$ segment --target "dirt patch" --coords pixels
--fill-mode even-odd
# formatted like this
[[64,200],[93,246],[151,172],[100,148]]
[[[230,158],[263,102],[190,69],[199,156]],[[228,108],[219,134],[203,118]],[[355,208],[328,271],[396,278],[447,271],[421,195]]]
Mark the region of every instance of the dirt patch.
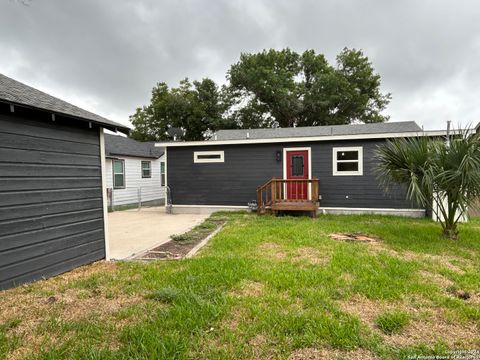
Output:
[[[410,346],[418,344],[424,344],[433,345],[440,339],[451,347],[466,346],[478,344],[480,331],[477,324],[473,323],[456,323],[449,321],[445,315],[444,310],[435,306],[424,299],[416,298],[413,303],[406,302],[392,303],[371,300],[361,297],[356,297],[340,303],[340,305],[343,311],[359,317],[361,321],[368,325],[371,330],[383,337],[386,343],[395,346]],[[391,335],[385,335],[376,328],[375,321],[377,316],[386,311],[391,311],[394,310],[400,310],[408,313],[411,318],[410,322],[400,333]]]
[[453,256],[449,255],[435,255],[418,253],[408,250],[399,252],[390,248],[381,242],[379,241],[370,241],[372,242],[367,242],[370,250],[376,253],[384,252],[393,257],[399,258],[403,260],[411,261],[415,261],[423,263],[428,262],[437,265],[437,266],[446,268],[451,271],[460,274],[464,274],[465,272],[462,268],[453,263],[459,263],[464,264],[467,266],[471,266],[471,261],[467,259]]
[[254,297],[258,297],[262,295],[263,293],[264,288],[264,284],[261,283],[256,281],[248,280],[247,281],[243,281],[238,289],[232,292],[231,294],[236,297],[243,297],[247,296]]
[[306,348],[302,349],[299,349],[293,352],[288,358],[288,360],[335,360],[339,359],[358,360],[368,360],[377,359],[372,353],[367,350],[363,349],[359,349],[348,351],[344,351],[332,349],[323,349]]
[[440,337],[450,348],[459,348],[463,347],[467,348],[471,346],[478,345],[480,340],[479,336],[480,332],[478,325],[473,323],[467,324],[454,323],[447,321],[441,309],[430,310],[431,316],[427,319],[419,319],[411,321],[401,334],[395,334],[385,338],[387,343],[396,346],[410,346],[415,344],[424,343],[431,345],[437,342]]
[[14,321],[16,325],[7,330],[7,336],[14,335],[21,338],[21,346],[7,356],[10,360],[24,357],[27,353],[36,353],[41,346],[63,342],[75,335],[75,331],[64,333],[59,337],[55,334],[57,323],[60,327],[62,322],[74,322],[95,317],[95,321],[107,321],[112,324],[112,333],[105,334],[105,346],[112,348],[118,346],[116,337],[121,329],[133,320],[133,316],[124,318],[120,320],[114,318],[121,309],[143,302],[143,297],[136,295],[131,296],[123,294],[116,296],[106,292],[101,286],[93,289],[87,289],[67,288],[73,283],[80,280],[87,279],[97,273],[110,273],[114,275],[117,269],[116,264],[102,261],[91,265],[83,266],[64,274],[32,284],[5,291],[0,295],[0,324]]
[[262,243],[258,248],[260,255],[279,260],[283,260],[287,257],[287,253],[284,251],[283,247],[275,243]]
[[237,308],[234,308],[230,314],[223,319],[221,327],[234,331],[238,330],[239,324],[241,323],[245,316],[243,312]]
[[453,281],[440,274],[436,273],[432,273],[427,271],[420,271],[419,273],[420,277],[436,284],[445,290],[450,287],[454,285]]
[[293,260],[305,260],[309,263],[316,265],[323,264],[327,264],[330,259],[330,254],[320,252],[318,249],[311,247],[300,247],[293,256]]
[[369,235],[361,233],[355,233],[333,233],[329,235],[329,237],[334,240],[341,241],[364,242],[368,243],[377,241],[379,240]]
[[398,257],[401,257],[408,260],[413,260],[423,262],[427,261],[435,264],[441,267],[444,267],[453,272],[461,274],[466,273],[463,269],[452,263],[455,262],[459,262],[467,265],[471,262],[465,259],[447,255],[441,255],[421,254],[409,251],[405,251],[400,253],[396,252]]
[[[35,316],[36,312],[45,313],[50,307],[47,305],[58,303],[58,295],[67,292],[63,289],[73,282],[81,279],[85,279],[97,273],[107,273],[114,274],[117,270],[117,264],[110,262],[100,261],[93,264],[80,267],[58,276],[47,279],[38,281],[32,284],[27,284],[13,289],[2,291],[0,298],[0,324],[12,318],[28,318],[30,314]],[[79,292],[85,290],[78,290]]]
[[378,301],[374,301],[363,297],[358,296],[352,298],[347,301],[342,301],[340,304],[341,309],[346,312],[350,314],[358,316],[361,320],[372,328],[375,326],[375,320],[378,315],[382,312],[382,308],[385,308],[385,305]]
[[267,342],[267,338],[262,334],[258,334],[252,338],[248,341],[249,345],[254,347],[255,348],[260,347],[266,344]]
[[137,256],[135,259],[140,260],[175,260],[182,259],[196,246],[222,226],[224,225],[225,221],[223,220],[208,220],[212,226],[206,227],[202,224],[196,227],[190,231],[182,235],[178,235],[172,236],[172,240],[146,252]]

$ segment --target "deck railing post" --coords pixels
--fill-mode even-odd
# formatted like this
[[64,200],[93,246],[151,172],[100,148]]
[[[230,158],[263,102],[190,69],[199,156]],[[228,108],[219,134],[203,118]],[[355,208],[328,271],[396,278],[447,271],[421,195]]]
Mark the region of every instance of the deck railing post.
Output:
[[315,204],[316,203],[318,202],[319,190],[319,186],[318,179],[317,177],[313,177],[312,180],[312,200]]
[[274,178],[272,178],[271,187],[271,192],[272,204],[276,202],[277,199],[276,194],[276,179]]

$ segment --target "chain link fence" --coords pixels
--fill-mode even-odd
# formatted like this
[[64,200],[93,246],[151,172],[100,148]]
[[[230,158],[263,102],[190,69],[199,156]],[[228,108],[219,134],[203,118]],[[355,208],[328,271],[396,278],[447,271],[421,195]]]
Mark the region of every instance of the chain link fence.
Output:
[[144,186],[146,187],[133,187],[114,189],[116,188],[107,188],[108,206],[109,211],[116,211],[136,208],[141,209],[142,207],[161,206],[165,204],[165,187]]

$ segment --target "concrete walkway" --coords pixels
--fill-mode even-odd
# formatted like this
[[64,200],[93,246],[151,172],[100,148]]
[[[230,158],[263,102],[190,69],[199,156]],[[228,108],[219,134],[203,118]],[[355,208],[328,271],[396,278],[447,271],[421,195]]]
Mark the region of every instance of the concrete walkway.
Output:
[[210,215],[206,214],[165,214],[165,207],[154,207],[148,208],[113,212],[109,214],[108,222],[109,224],[109,238],[110,258],[118,260],[127,258],[133,255],[157,246],[169,241],[172,234],[181,234],[185,232],[204,221]]

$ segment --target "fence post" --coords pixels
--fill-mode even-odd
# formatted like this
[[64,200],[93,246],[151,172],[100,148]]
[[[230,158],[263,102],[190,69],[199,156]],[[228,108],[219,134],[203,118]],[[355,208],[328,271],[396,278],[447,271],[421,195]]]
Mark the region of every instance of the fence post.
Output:
[[141,201],[142,203],[141,194],[141,188],[140,186],[137,190],[138,200],[138,210],[142,209],[141,208]]
[[110,188],[109,191],[110,189],[110,207],[112,212],[116,211],[115,210],[114,199],[114,188]]

